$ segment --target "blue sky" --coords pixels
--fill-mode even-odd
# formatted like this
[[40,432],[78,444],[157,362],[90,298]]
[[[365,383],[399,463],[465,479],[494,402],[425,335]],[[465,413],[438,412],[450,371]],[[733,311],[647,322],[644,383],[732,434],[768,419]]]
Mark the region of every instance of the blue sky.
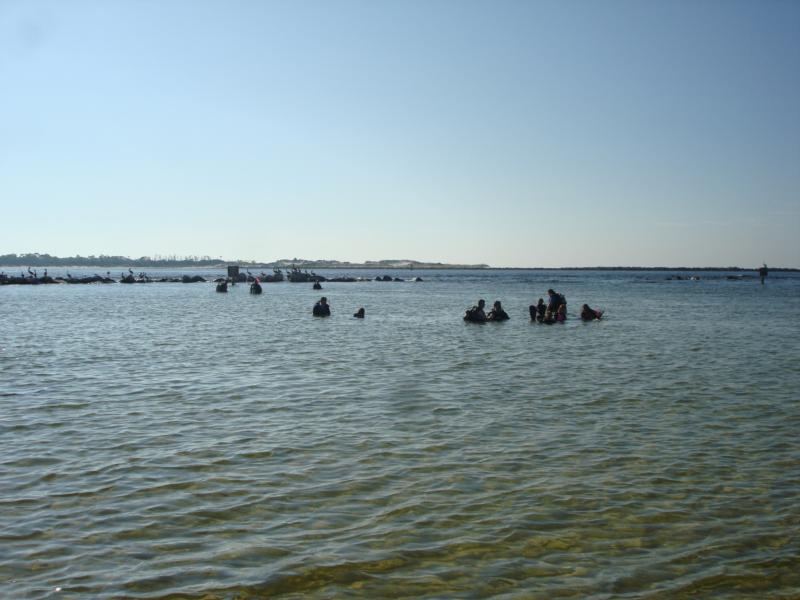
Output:
[[205,255],[262,260],[298,257],[361,261],[394,258],[516,266],[668,265],[800,266],[800,3],[787,1],[478,2],[441,0],[389,2],[132,1],[50,2],[0,0],[0,253],[47,252],[52,254]]

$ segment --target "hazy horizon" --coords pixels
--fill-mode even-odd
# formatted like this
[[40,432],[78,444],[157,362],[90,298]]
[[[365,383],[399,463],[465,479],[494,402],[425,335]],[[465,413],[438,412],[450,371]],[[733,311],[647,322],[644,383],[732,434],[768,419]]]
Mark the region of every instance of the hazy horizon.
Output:
[[273,2],[72,2],[0,1],[0,214],[5,224],[0,253],[161,255],[173,253],[239,257],[328,256],[350,263],[397,255],[426,262],[486,263],[497,267],[611,265],[800,266],[800,3],[782,1],[557,3],[450,1],[377,4],[361,1],[283,3]]
[[[700,270],[705,269],[722,270],[726,269],[757,270],[761,264],[755,266],[730,264],[721,265],[679,264],[666,265],[624,264],[563,265],[558,267],[533,265],[516,266],[491,264],[484,261],[469,263],[430,261],[408,258],[373,258],[360,261],[346,261],[335,258],[284,257],[271,259],[259,259],[203,255],[156,255],[128,256],[117,254],[70,254],[61,256],[33,252],[35,253],[9,253],[19,257],[28,254],[36,254],[40,256],[49,256],[54,259],[61,260],[72,258],[90,259],[101,258],[122,258],[134,262],[143,260],[162,261],[217,261],[221,263],[251,263],[260,264],[293,263],[301,264],[323,262],[348,263],[359,265],[370,263],[395,263],[412,262],[430,265],[431,264],[478,266],[491,269],[616,269],[693,269]],[[798,267],[775,265],[767,265],[772,270],[797,270]],[[7,255],[0,255],[0,267],[19,267],[22,263],[16,265],[3,263],[3,258]],[[123,267],[127,263],[122,262],[118,263],[103,265]],[[37,263],[41,266],[59,266],[54,264]]]

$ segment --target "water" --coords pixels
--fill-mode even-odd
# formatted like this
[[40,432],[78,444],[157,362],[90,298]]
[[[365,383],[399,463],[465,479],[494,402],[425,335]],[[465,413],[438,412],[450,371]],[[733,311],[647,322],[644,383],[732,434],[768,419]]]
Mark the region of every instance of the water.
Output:
[[[800,276],[774,273],[763,287],[756,280],[730,281],[719,273],[702,273],[701,281],[668,281],[664,272],[422,271],[423,283],[328,283],[320,294],[308,284],[265,284],[263,296],[250,296],[244,284],[218,295],[211,284],[3,286],[0,290],[0,592],[2,598],[380,598],[787,598],[800,596],[800,360]],[[526,308],[550,287],[566,293],[571,317],[565,326],[530,324]],[[460,316],[478,298],[501,299],[512,320],[495,324],[465,324]],[[604,321],[582,324],[576,316],[583,302],[607,310]],[[309,308],[322,293],[332,301],[333,318],[314,319]],[[364,321],[350,317],[360,305],[367,309]]]

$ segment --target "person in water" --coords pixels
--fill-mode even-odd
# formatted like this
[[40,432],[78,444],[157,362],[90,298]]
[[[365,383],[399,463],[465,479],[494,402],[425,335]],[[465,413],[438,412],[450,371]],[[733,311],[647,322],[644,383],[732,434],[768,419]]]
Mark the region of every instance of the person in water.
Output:
[[327,302],[327,297],[322,297],[314,306],[312,312],[314,316],[325,317],[331,315],[330,307]]
[[352,315],[356,318],[364,319],[365,315],[365,309],[362,307],[357,310],[357,312]]
[[566,299],[564,295],[556,292],[552,289],[548,289],[548,302],[547,309],[554,313],[558,310],[559,306],[562,304],[566,305]]
[[312,287],[312,289],[317,290],[321,290],[322,288],[321,283],[320,285],[319,281],[315,281]]
[[485,305],[485,301],[483,299],[479,299],[478,304],[467,310],[464,317],[464,320],[470,322],[485,322],[487,319],[484,309]]
[[760,281],[761,285],[764,285],[765,280],[768,275],[768,269],[766,263],[763,263],[763,267],[759,268],[759,273]]
[[552,324],[556,322],[556,320],[551,310],[547,309],[543,317],[541,322],[545,324]]
[[492,321],[504,321],[509,319],[508,314],[502,309],[501,302],[498,300],[494,302],[493,307],[487,317],[487,320]]
[[556,322],[562,323],[566,321],[566,304],[561,304],[558,309],[556,313],[555,318]]
[[542,298],[539,298],[537,305],[529,305],[529,311],[531,320],[537,320],[541,323],[544,317],[546,311],[546,307]]
[[592,320],[601,319],[603,313],[601,311],[590,308],[586,303],[582,307],[581,315],[581,319],[585,321]]

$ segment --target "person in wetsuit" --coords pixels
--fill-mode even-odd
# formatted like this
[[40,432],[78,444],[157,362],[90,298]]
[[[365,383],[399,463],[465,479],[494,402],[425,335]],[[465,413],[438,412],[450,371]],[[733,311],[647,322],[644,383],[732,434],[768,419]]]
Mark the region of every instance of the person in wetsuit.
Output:
[[361,318],[361,319],[365,318],[365,309],[362,307],[357,310],[357,312],[352,315],[356,318]]
[[547,310],[549,310],[555,314],[558,309],[560,305],[564,304],[566,310],[566,305],[567,301],[564,295],[556,292],[552,289],[548,289],[548,301]]
[[493,307],[488,316],[487,315],[487,320],[492,321],[504,321],[509,319],[508,314],[502,309],[501,302],[498,300],[494,302]]
[[539,297],[538,304],[529,306],[529,311],[531,320],[538,320],[539,322],[543,321],[546,310],[546,307],[542,298]]
[[312,312],[313,316],[325,317],[331,315],[330,307],[327,303],[327,297],[322,297],[314,306]]
[[486,315],[484,309],[485,305],[485,301],[483,299],[479,299],[478,304],[467,310],[464,317],[464,320],[470,322],[484,322],[487,320]]
[[581,315],[581,319],[585,321],[591,320],[600,319],[602,315],[602,311],[599,311],[591,308],[585,303],[582,307]]

